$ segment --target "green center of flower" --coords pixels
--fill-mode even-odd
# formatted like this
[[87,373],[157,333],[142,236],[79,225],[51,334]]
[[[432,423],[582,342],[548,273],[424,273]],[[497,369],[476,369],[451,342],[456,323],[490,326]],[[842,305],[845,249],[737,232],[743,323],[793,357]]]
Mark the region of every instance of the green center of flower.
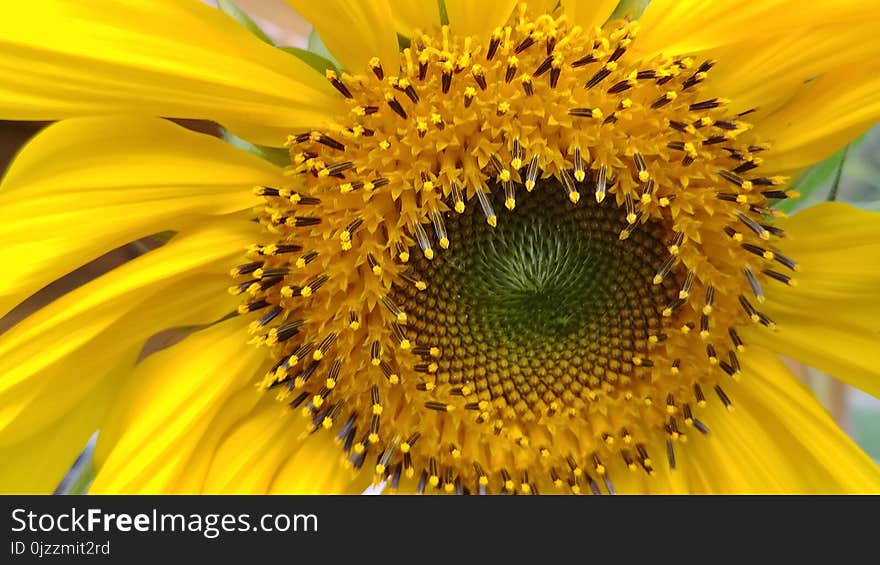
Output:
[[[632,360],[646,356],[649,337],[660,332],[663,310],[676,299],[679,282],[672,276],[657,286],[651,281],[667,256],[663,227],[649,222],[623,241],[618,236],[625,212],[607,202],[604,206],[590,199],[576,206],[569,201],[562,186],[554,181],[541,181],[534,193],[527,193],[494,229],[486,221],[483,212],[472,207],[460,215],[447,214],[447,232],[451,242],[464,241],[431,260],[421,256],[414,260],[409,275],[428,284],[424,293],[406,285],[396,288],[391,300],[409,315],[408,330],[416,343],[435,343],[441,352],[435,362],[422,367],[427,373],[436,370],[440,382],[467,383],[458,394],[473,393],[475,403],[483,392],[504,397],[507,405],[538,413],[552,408],[559,396],[590,400],[598,389],[613,387],[632,378],[637,369]],[[492,207],[503,203],[500,190],[485,201]]]

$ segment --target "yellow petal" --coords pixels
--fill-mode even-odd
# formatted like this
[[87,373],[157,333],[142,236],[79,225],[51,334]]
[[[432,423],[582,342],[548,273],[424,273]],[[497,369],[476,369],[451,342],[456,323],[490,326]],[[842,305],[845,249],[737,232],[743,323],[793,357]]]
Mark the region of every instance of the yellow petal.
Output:
[[725,43],[739,42],[745,29],[751,34],[754,26],[758,26],[758,34],[765,34],[787,23],[784,19],[777,19],[782,9],[788,2],[784,0],[771,0],[759,3],[745,4],[736,0],[716,0],[709,2],[698,0],[652,0],[639,19],[641,30],[632,48],[648,55],[660,53],[673,54],[686,54],[709,50]]
[[0,459],[6,463],[0,466],[0,492],[5,494],[22,493],[51,494],[57,487],[99,425],[118,387],[111,381],[106,381],[93,390],[88,401],[78,405],[52,425],[30,437],[12,445],[0,447]]
[[[740,2],[725,0],[710,2],[657,0],[650,3],[640,20],[642,30],[633,45],[633,51],[649,57],[662,52],[668,55],[692,55],[700,60],[717,61],[703,86],[706,97],[718,96],[730,99],[731,112],[758,110],[747,119],[753,124],[770,115],[804,87],[807,82],[841,67],[876,60],[880,53],[880,47],[873,39],[880,24],[880,13],[873,4],[856,0],[815,2],[809,11],[799,9],[799,4],[790,0],[775,0],[745,6]],[[864,70],[863,81],[873,75]]]
[[[768,172],[783,173],[795,171],[827,157],[880,121],[880,52],[876,52],[872,61],[848,65],[827,73],[800,88],[794,97],[775,112],[757,124],[753,134],[770,143],[771,147],[766,153],[764,167]],[[859,45],[875,45],[879,43],[874,40],[851,38]],[[873,30],[875,36],[880,24],[875,24]]]
[[215,414],[190,455],[181,472],[167,487],[171,493],[264,493],[270,490],[276,493],[359,493],[370,484],[371,476],[365,473],[358,475],[342,464],[342,451],[331,432],[320,431],[305,438],[307,419],[274,398],[273,394],[246,387],[229,398]]
[[603,25],[608,19],[618,4],[618,0],[562,0],[562,4],[564,11],[570,22],[579,25],[585,29],[590,30],[594,27]]
[[320,431],[312,436],[302,439],[298,450],[287,459],[278,471],[270,487],[270,494],[360,494],[370,485],[373,477],[372,470],[365,467],[358,471],[353,470],[343,463],[343,453],[341,447],[330,441],[330,433]]
[[829,155],[876,123],[880,117],[880,98],[877,77],[880,72],[880,44],[874,40],[880,25],[880,12],[873,3],[853,0],[815,2],[808,11],[792,0],[773,0],[745,5],[735,0],[701,1],[654,0],[640,18],[641,30],[632,50],[643,55],[688,55],[717,61],[704,85],[706,97],[718,96],[731,99],[731,112],[753,111],[746,120],[756,126],[747,135],[747,142],[770,143],[771,149],[761,156],[765,161],[762,170],[769,174],[790,174]]
[[[875,493],[880,492],[880,470],[835,423],[804,384],[797,380],[777,356],[762,349],[746,355],[742,391],[734,391],[734,402],[738,401],[741,409],[731,415],[735,419],[743,412],[751,413],[759,424],[746,435],[759,453],[769,452],[775,445],[791,472],[791,481],[782,485],[785,492],[822,493]],[[770,471],[779,475],[780,467],[774,466]]]
[[516,0],[487,0],[475,2],[471,0],[446,0],[446,6],[450,28],[455,34],[463,36],[474,35],[485,39],[499,26],[503,26],[509,19],[517,3]]
[[[224,441],[230,432],[247,420],[261,402],[272,400],[271,395],[250,386],[237,391],[224,401],[221,408],[216,411],[196,444],[189,454],[186,463],[181,467],[185,472],[177,473],[175,479],[168,482],[165,490],[170,493],[195,494],[205,492],[205,481],[214,459],[219,444]],[[115,440],[106,434],[96,455],[101,463],[106,457],[106,453]],[[276,401],[276,409],[280,406]]]
[[688,443],[698,464],[706,469],[712,492],[813,493],[880,493],[880,470],[839,428],[810,392],[789,371],[777,356],[764,349],[752,348],[744,357],[744,374],[742,382],[724,387],[737,409],[731,413],[718,406],[708,409],[705,422],[711,429],[710,436]]
[[45,428],[83,399],[117,366],[133,362],[147,338],[166,328],[209,323],[234,310],[238,300],[227,294],[229,268],[240,260],[243,248],[258,237],[258,229],[243,217],[233,217],[218,226],[206,226],[198,232],[180,235],[165,246],[136,259],[76,289],[25,319],[0,337],[0,446],[15,443]]
[[[876,9],[872,3],[861,0],[821,0],[811,3],[810,10],[798,9],[804,6],[795,0],[765,0],[761,2],[744,3],[740,0],[652,0],[639,19],[641,31],[633,45],[634,51],[648,55],[663,53],[669,55],[690,54],[712,50],[726,45],[742,43],[745,29],[752,43],[760,46],[764,40],[782,34],[794,34],[799,27],[801,31],[820,25],[841,26],[858,21],[858,17],[872,16]],[[759,36],[761,41],[754,41]]]
[[281,179],[281,169],[212,137],[191,132],[162,119],[147,118],[108,117],[64,120],[47,128],[24,147],[0,185],[0,263],[13,267],[0,271],[0,316],[48,283],[115,248],[142,237],[167,230],[186,231],[208,217],[245,209],[260,202],[252,193],[253,185],[272,185]]
[[397,29],[402,34],[411,38],[417,30],[427,32],[440,28],[440,19],[439,2],[419,0],[393,0],[392,10]]
[[743,409],[755,411],[775,425],[768,428],[770,434],[783,449],[799,480],[799,486],[788,490],[792,492],[845,493],[880,493],[880,469],[839,427],[806,386],[795,378],[777,356],[772,355],[763,360],[757,356],[746,364],[747,375],[750,367],[759,376],[746,388],[747,394],[743,396]]
[[339,96],[320,74],[298,59],[265,44],[225,14],[197,0],[93,0],[85,3],[62,0],[31,0],[27,2],[4,2],[0,8],[0,116],[4,119],[41,120],[110,113],[205,119],[221,122],[251,140],[268,145],[281,145],[290,131],[321,124],[329,113],[344,109]]
[[299,442],[298,436],[305,433],[305,418],[282,403],[275,400],[272,393],[253,390],[253,394],[261,395],[261,403],[255,411],[231,430],[217,447],[204,483],[204,492],[215,493],[266,493],[271,481],[286,457]]
[[188,459],[219,409],[238,391],[253,386],[260,366],[266,361],[266,351],[247,344],[247,319],[237,317],[191,335],[179,344],[151,356],[138,365],[115,404],[113,413],[99,435],[96,459],[100,467],[90,493],[160,493],[169,491],[181,473],[185,472]]
[[[555,12],[557,7],[558,7],[563,3],[558,0],[533,0],[528,2],[527,6],[528,10],[527,13],[531,16],[536,17],[542,14],[551,14]],[[567,9],[566,11],[567,15],[569,13]],[[572,4],[569,1],[569,6]]]
[[390,74],[396,74],[399,64],[399,50],[394,17],[388,0],[340,0],[330,5],[312,0],[286,0],[292,7],[312,24],[323,42],[336,59],[348,70],[354,73],[367,72],[367,62],[373,57],[378,57]]
[[[234,425],[215,449],[202,491],[212,493],[267,493],[273,483],[277,489],[276,475],[284,475],[286,462],[302,449],[307,453],[297,458],[315,471],[297,470],[300,476],[296,477],[297,492],[302,494],[317,492],[337,493],[346,492],[345,478],[353,473],[342,467],[342,450],[334,441],[333,433],[322,430],[310,436],[307,430],[308,419],[275,399],[273,394],[251,390],[259,399],[259,403],[248,416]],[[322,479],[311,486],[308,481],[318,477]]]
[[[774,127],[764,128],[761,122],[765,117],[774,116],[775,111],[796,96],[806,95],[814,86],[809,82],[830,72],[838,72],[843,67],[860,66],[861,73],[856,72],[848,78],[862,83],[873,79],[875,74],[863,66],[880,57],[880,46],[872,40],[880,24],[880,12],[875,9],[869,10],[866,3],[864,13],[853,13],[851,21],[829,25],[825,24],[806,27],[780,26],[779,30],[757,42],[745,37],[717,48],[698,53],[701,60],[711,59],[717,61],[704,85],[706,97],[716,96],[731,99],[731,112],[739,112],[756,109],[746,120],[756,125],[758,132],[774,135]],[[818,105],[814,111],[824,118],[828,109]]]
[[880,396],[880,316],[880,214],[856,209],[846,204],[828,203],[812,207],[778,223],[786,230],[788,237],[779,243],[781,250],[799,263],[800,272],[793,274],[799,285],[793,288],[771,282],[765,285],[767,300],[763,310],[779,325],[779,331],[771,332],[763,328],[751,328],[743,337],[822,370],[876,396]]

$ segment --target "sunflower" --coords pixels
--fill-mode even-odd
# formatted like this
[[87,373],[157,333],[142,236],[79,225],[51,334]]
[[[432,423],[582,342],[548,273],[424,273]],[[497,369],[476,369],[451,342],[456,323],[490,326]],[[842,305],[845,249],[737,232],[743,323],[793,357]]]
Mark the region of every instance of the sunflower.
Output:
[[[93,492],[359,492],[372,483],[403,492],[479,493],[750,492],[880,492],[880,473],[786,368],[780,354],[810,364],[875,395],[879,394],[880,224],[876,214],[829,202],[786,218],[774,204],[797,195],[789,179],[862,133],[880,117],[880,9],[871,1],[816,2],[807,11],[791,0],[761,2],[653,0],[639,19],[611,17],[617,1],[289,2],[309,20],[336,60],[277,48],[220,11],[195,0],[30,0],[0,7],[0,118],[56,121],[27,144],[7,172],[0,188],[0,316],[60,276],[115,248],[151,234],[170,234],[168,243],[60,297],[0,336],[0,482],[4,491],[51,491],[96,429]],[[182,128],[164,117],[213,120],[252,144],[233,144]],[[169,328],[186,338],[141,360],[144,342]],[[260,146],[285,148],[283,164],[257,156],[280,153]]]

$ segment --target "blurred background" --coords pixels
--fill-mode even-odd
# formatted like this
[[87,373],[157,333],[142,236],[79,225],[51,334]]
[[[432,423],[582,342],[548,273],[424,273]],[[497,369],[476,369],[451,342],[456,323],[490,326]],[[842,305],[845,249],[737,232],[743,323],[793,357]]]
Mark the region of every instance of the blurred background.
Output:
[[[796,183],[800,187],[809,187],[809,195],[794,202],[790,213],[831,198],[860,207],[880,211],[880,126],[877,126],[834,156],[804,172]],[[833,379],[819,371],[790,360],[789,366],[813,391],[843,429],[873,458],[880,463],[880,400]],[[0,335],[30,313],[80,285],[141,254],[162,244],[158,239],[146,238],[116,249],[44,288],[0,320]],[[311,26],[282,0],[236,0],[236,4],[244,10],[277,45],[316,49],[316,43],[311,33]],[[0,179],[18,150],[34,135],[48,124],[37,122],[0,122]],[[81,492],[83,474],[78,467],[87,465],[89,450],[59,488],[59,492]],[[209,122],[179,121],[183,126],[219,137],[222,133],[218,126]],[[176,337],[159,335],[149,343],[149,349],[157,349],[169,344]],[[643,6],[646,2],[637,0],[629,3]],[[208,4],[217,5],[217,0],[205,0]]]

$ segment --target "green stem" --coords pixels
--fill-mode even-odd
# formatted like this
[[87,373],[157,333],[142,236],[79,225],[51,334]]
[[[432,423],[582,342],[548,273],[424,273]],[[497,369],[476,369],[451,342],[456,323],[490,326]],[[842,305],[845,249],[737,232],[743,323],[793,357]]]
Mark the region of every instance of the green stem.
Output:
[[829,201],[835,201],[837,197],[843,170],[847,157],[850,145],[844,147],[831,189],[827,199]]

